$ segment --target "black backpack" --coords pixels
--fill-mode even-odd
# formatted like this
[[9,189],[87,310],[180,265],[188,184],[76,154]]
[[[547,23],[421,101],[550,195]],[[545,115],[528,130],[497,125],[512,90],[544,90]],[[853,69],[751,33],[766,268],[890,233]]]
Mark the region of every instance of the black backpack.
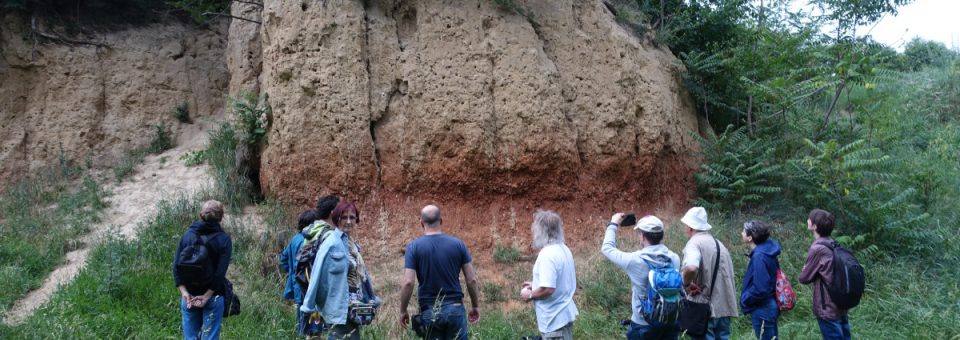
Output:
[[833,251],[833,281],[827,288],[829,295],[836,306],[840,309],[850,309],[858,305],[861,299],[865,289],[865,276],[864,269],[850,250],[840,246],[836,242],[832,242],[829,246]]
[[206,243],[223,232],[218,232],[205,235],[199,235],[195,232],[191,231],[186,235],[192,235],[193,242],[181,250],[176,259],[176,268],[177,274],[183,284],[190,286],[206,286],[211,283],[215,265],[213,261],[211,252]]

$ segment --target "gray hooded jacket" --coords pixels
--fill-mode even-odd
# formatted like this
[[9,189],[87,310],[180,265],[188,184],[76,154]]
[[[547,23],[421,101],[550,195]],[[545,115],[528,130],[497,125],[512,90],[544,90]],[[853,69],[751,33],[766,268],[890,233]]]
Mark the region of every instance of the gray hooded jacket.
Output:
[[638,251],[632,252],[625,252],[616,248],[616,226],[608,226],[602,243],[601,252],[612,262],[624,270],[630,278],[632,287],[631,310],[632,310],[631,321],[641,325],[648,325],[641,314],[641,306],[648,293],[649,284],[648,273],[650,269],[648,265],[644,260],[649,261],[659,267],[670,265],[679,270],[681,261],[679,256],[662,244],[645,247]]

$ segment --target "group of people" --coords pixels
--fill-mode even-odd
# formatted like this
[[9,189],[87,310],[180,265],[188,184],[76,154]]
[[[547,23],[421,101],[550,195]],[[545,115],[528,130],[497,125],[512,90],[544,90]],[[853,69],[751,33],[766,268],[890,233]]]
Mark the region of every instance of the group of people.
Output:
[[[664,318],[672,309],[652,300],[671,298],[658,287],[670,279],[670,271],[675,274],[684,303],[707,305],[703,332],[693,339],[729,339],[731,318],[739,315],[738,309],[750,316],[757,339],[779,339],[777,324],[780,311],[775,295],[781,247],[770,235],[770,226],[757,220],[744,223],[740,237],[751,252],[738,300],[735,293],[733,260],[727,247],[712,235],[705,208],[693,207],[681,219],[688,240],[680,256],[663,245],[665,223],[651,214],[630,222],[642,246],[633,252],[617,249],[616,235],[627,215],[614,213],[605,229],[600,252],[626,273],[632,282],[631,315],[626,334],[627,339],[678,339],[682,331],[677,320]],[[360,222],[360,212],[354,204],[330,195],[319,199],[315,208],[303,212],[298,218],[298,231],[280,255],[280,267],[288,273],[283,298],[297,304],[298,333],[307,337],[327,333],[329,339],[360,339],[360,327],[372,321],[380,304],[362,256],[362,248],[351,235]],[[400,287],[399,320],[404,327],[411,325],[418,335],[426,339],[468,339],[469,324],[480,321],[478,281],[470,252],[462,240],[444,233],[440,208],[430,204],[419,211],[423,235],[407,244],[404,254],[404,271]],[[219,337],[226,269],[230,262],[231,240],[219,224],[223,214],[222,203],[211,201],[204,203],[199,218],[182,237],[174,262],[174,280],[180,292],[184,339],[215,339]],[[573,325],[579,313],[573,298],[577,285],[573,254],[565,244],[563,222],[556,212],[538,209],[531,225],[533,249],[539,249],[530,280],[520,284],[519,299],[533,303],[541,340],[573,339]],[[831,282],[834,263],[830,237],[835,223],[831,213],[816,208],[808,216],[807,225],[814,238],[798,281],[813,285],[813,309],[824,339],[851,339],[847,310],[838,309],[824,289]],[[202,285],[183,279],[182,250],[197,244],[207,245],[213,275]],[[407,311],[416,281],[418,314],[411,316]],[[459,276],[463,274],[471,304],[467,310]]]

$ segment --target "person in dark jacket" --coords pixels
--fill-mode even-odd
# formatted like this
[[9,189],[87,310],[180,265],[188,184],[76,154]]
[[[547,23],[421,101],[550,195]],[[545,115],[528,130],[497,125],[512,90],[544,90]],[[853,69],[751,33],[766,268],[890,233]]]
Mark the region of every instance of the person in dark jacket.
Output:
[[779,311],[776,301],[776,283],[779,264],[777,257],[781,252],[781,246],[774,240],[769,238],[770,234],[769,227],[762,222],[753,220],[745,223],[741,235],[744,242],[752,250],[747,255],[750,259],[743,281],[740,297],[740,306],[744,314],[750,314],[755,336],[759,339],[765,340],[772,339],[779,339],[778,334],[777,322]]
[[331,212],[339,202],[339,198],[333,195],[329,195],[319,198],[315,209],[307,210],[301,213],[298,219],[297,231],[280,255],[279,263],[282,270],[288,273],[284,291],[282,297],[285,300],[292,300],[296,306],[297,314],[297,329],[299,335],[305,335],[306,320],[299,308],[303,301],[303,297],[304,293],[300,285],[296,281],[295,277],[297,268],[297,255],[306,242],[306,236],[303,234],[307,227],[322,219],[328,223]]
[[[194,221],[181,239],[174,258],[173,271],[174,282],[181,294],[181,309],[183,334],[185,340],[200,339],[219,339],[224,308],[224,301],[226,274],[230,262],[232,250],[232,241],[229,235],[225,233],[220,224],[224,213],[223,205],[219,201],[212,200],[203,203],[198,221]],[[178,274],[178,265],[183,250],[196,244],[197,240],[206,238],[206,247],[210,271],[207,275],[209,279],[206,283],[197,283],[188,278],[182,276],[182,272]]]

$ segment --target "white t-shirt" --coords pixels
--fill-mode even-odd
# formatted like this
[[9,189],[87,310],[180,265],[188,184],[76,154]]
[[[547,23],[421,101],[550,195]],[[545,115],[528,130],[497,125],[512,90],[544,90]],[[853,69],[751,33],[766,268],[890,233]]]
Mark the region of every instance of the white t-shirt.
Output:
[[569,248],[562,244],[553,244],[545,247],[540,251],[533,268],[533,289],[535,290],[541,287],[554,288],[554,293],[545,299],[534,301],[539,331],[543,333],[555,331],[560,328],[575,320],[579,312],[573,300],[573,296],[576,290],[576,277],[573,257]]

